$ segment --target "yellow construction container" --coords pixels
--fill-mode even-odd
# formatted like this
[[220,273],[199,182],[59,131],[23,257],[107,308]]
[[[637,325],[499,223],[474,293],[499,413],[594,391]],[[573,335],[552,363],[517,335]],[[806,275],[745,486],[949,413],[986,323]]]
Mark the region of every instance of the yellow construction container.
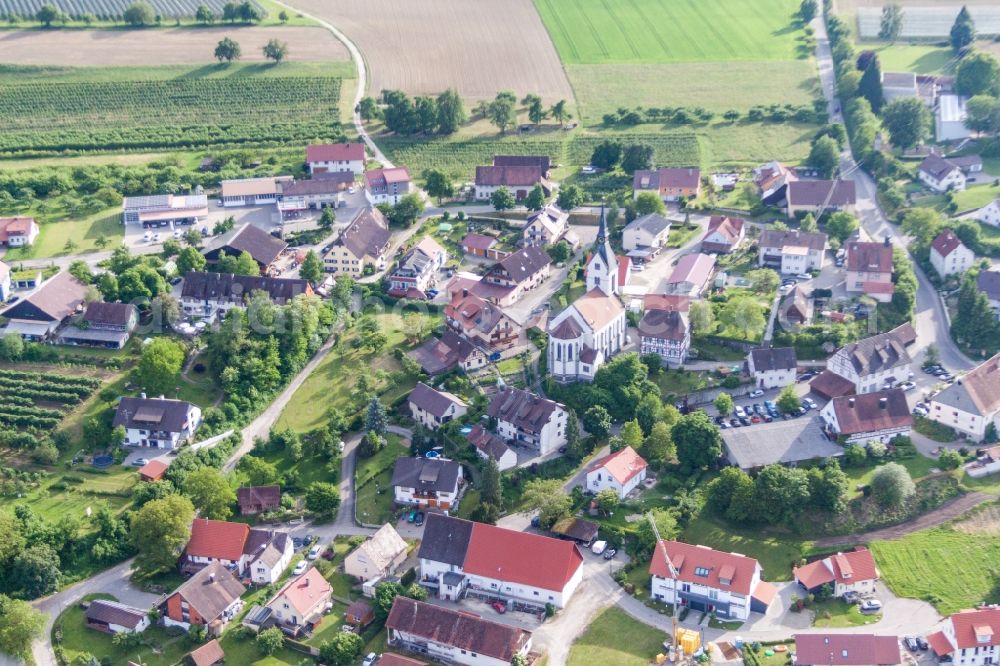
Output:
[[660,653],[656,656],[655,660],[655,664],[661,665],[665,663],[668,657],[664,654]]
[[691,655],[699,649],[700,645],[700,633],[694,630],[678,627],[675,634],[675,644],[683,649],[684,655]]

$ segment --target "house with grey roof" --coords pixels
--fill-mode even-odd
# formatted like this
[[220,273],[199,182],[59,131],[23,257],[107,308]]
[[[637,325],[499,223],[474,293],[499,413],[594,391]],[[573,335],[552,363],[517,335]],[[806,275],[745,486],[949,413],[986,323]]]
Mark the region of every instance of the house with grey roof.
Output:
[[535,289],[549,276],[551,268],[551,258],[542,247],[528,246],[510,254],[489,269],[482,279],[482,284],[497,287],[496,295],[489,299],[504,307],[514,304],[528,291]]
[[525,390],[512,387],[507,387],[494,395],[489,404],[487,411],[488,416],[497,420],[497,431],[500,437],[515,446],[525,446],[543,455],[553,452],[566,443],[566,431],[568,412],[564,405]]
[[780,273],[793,275],[822,269],[827,242],[827,235],[819,232],[804,232],[797,230],[787,230],[765,229],[758,238],[758,266],[772,268]]
[[374,207],[369,207],[361,210],[348,226],[343,231],[324,256],[324,265],[326,272],[359,276],[364,275],[367,269],[382,270],[386,268],[391,237],[388,222],[380,210]]
[[137,308],[133,304],[123,303],[92,302],[87,304],[83,314],[60,331],[58,338],[61,344],[92,346],[114,349],[121,349],[129,339],[138,324],[139,317]]
[[487,430],[480,424],[475,424],[466,435],[466,439],[475,449],[479,457],[485,460],[494,459],[500,471],[504,471],[515,467],[518,461],[516,453],[505,444],[501,438]]
[[676,368],[686,360],[691,340],[691,330],[686,313],[673,309],[648,308],[637,326],[640,343],[640,351],[643,355],[654,354],[659,356],[663,365],[669,367],[672,363]]
[[886,443],[898,436],[908,436],[912,428],[913,418],[903,390],[897,388],[853,396],[844,396],[833,399],[824,406],[820,414],[829,432],[847,442],[860,443],[876,440]]
[[168,449],[175,449],[191,438],[201,421],[201,408],[191,403],[179,400],[161,398],[146,398],[144,393],[139,397],[124,397],[120,398],[111,427],[123,426],[127,435],[123,445]]
[[308,280],[260,276],[249,276],[226,273],[192,271],[185,275],[182,288],[180,303],[185,314],[193,317],[206,318],[220,317],[234,307],[244,307],[253,292],[263,291],[275,305],[283,305],[300,295],[310,295],[314,292]]
[[398,568],[406,559],[408,551],[408,545],[391,525],[387,523],[381,527],[365,541],[344,558],[344,570],[346,574],[365,581],[394,574]]
[[789,217],[794,217],[798,213],[811,213],[818,215],[823,213],[840,211],[853,212],[856,201],[855,181],[847,179],[838,179],[834,180],[795,180],[788,183],[786,191],[786,212]]
[[397,459],[394,466],[392,480],[395,502],[401,505],[435,508],[449,510],[457,506],[464,486],[463,468],[460,463],[442,458],[402,457]]
[[754,379],[754,385],[758,388],[765,389],[778,388],[794,384],[796,379],[797,361],[795,351],[793,347],[781,348],[765,347],[751,350],[747,357],[747,371]]
[[74,315],[82,311],[84,307],[87,287],[68,272],[60,272],[40,285],[34,292],[0,313],[7,322],[6,327],[0,330],[3,335],[14,333],[29,341],[41,341],[49,338]]
[[408,402],[413,420],[432,430],[435,430],[445,424],[464,415],[468,410],[468,404],[450,392],[437,390],[419,381],[408,397]]
[[658,213],[651,213],[637,218],[625,226],[622,233],[622,247],[629,257],[644,260],[652,259],[660,252],[667,242],[671,225],[670,221]]
[[126,633],[140,633],[149,627],[150,621],[148,611],[114,601],[102,599],[90,601],[85,611],[86,627],[109,634]]
[[433,337],[416,348],[406,353],[409,357],[419,364],[422,370],[430,375],[437,375],[458,367],[465,371],[477,370],[485,366],[489,361],[487,352],[481,347],[450,329],[444,332],[440,338]]
[[982,270],[977,274],[977,287],[979,291],[985,293],[990,302],[991,307],[995,310],[1000,310],[1000,271]]
[[205,626],[210,636],[220,636],[227,623],[235,618],[242,607],[241,595],[247,590],[224,564],[214,562],[196,572],[161,602],[160,607],[163,624],[168,627],[177,625],[188,631],[194,625]]
[[244,224],[212,239],[202,251],[209,265],[217,263],[223,254],[227,256],[238,256],[243,252],[247,252],[260,267],[262,272],[266,273],[271,266],[288,246],[286,242],[278,239],[256,226],[249,224]]
[[831,399],[842,395],[870,393],[905,380],[910,374],[911,357],[907,348],[915,342],[916,334],[911,324],[905,323],[890,331],[845,345],[828,359],[826,369],[810,382],[812,390],[822,396]]
[[959,378],[952,384],[931,398],[927,418],[952,428],[963,437],[978,442],[983,440],[990,425],[1000,429],[1000,354],[997,354],[968,372],[965,376]]

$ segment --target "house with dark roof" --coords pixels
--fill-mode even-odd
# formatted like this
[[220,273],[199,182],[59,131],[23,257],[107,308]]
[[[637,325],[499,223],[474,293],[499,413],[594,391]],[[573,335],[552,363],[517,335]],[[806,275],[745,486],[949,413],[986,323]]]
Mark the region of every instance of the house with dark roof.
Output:
[[1000,271],[982,270],[977,274],[977,289],[986,294],[991,306],[995,310],[1000,310]]
[[774,269],[782,274],[794,275],[822,269],[827,245],[827,235],[819,232],[804,232],[797,230],[786,230],[764,229],[758,240],[758,266]]
[[114,349],[123,348],[138,324],[139,317],[137,308],[132,304],[95,302],[88,303],[82,315],[59,332],[58,339],[61,344],[92,346]]
[[244,486],[237,489],[236,494],[241,516],[258,514],[278,510],[281,504],[281,490],[279,485],[266,485],[264,486]]
[[811,633],[813,634],[795,634],[795,659],[792,666],[895,666],[905,662],[901,654],[899,637],[894,635],[877,636],[872,634],[850,633]]
[[691,329],[686,312],[670,307],[653,306],[647,308],[637,327],[641,354],[655,354],[659,356],[663,366],[668,367],[672,364],[678,366],[684,363],[690,348],[691,338]]
[[7,320],[7,326],[0,331],[4,335],[14,333],[29,341],[39,341],[46,340],[74,315],[82,311],[85,306],[87,286],[65,271],[57,274],[43,283],[32,293],[13,305],[0,312],[0,316]]
[[913,426],[913,417],[908,406],[905,394],[901,389],[896,388],[858,395],[837,397],[826,404],[820,413],[828,432],[850,443],[865,443],[873,440],[888,442],[898,436],[908,436]]
[[540,166],[477,166],[474,183],[474,198],[479,201],[488,201],[494,193],[502,188],[508,189],[517,201],[523,201],[535,186],[541,186],[546,196],[551,193],[553,186],[546,178]]
[[910,374],[911,358],[907,349],[916,339],[916,333],[911,324],[905,323],[890,331],[850,343],[837,351],[827,360],[827,368],[811,381],[811,390],[828,399],[844,395],[871,393],[905,380]]
[[655,258],[666,244],[668,239],[672,223],[659,213],[650,213],[639,217],[626,225],[622,231],[622,247],[628,257],[644,261]]
[[653,192],[666,202],[678,201],[682,198],[689,199],[697,198],[700,194],[701,182],[700,168],[692,167],[680,167],[678,168],[661,168],[654,170],[636,170],[633,179],[634,197],[644,192]]
[[837,180],[794,180],[787,183],[786,190],[786,212],[788,217],[794,217],[798,213],[811,213],[817,215],[829,212],[853,212],[856,201],[855,181],[851,180],[835,179]]
[[715,550],[705,546],[662,540],[654,549],[650,566],[652,598],[659,602],[688,608],[692,611],[711,613],[732,620],[748,620],[750,612],[765,613],[778,592],[774,586],[762,580],[762,570],[757,560],[740,554]]
[[344,572],[362,581],[368,581],[387,576],[394,575],[406,559],[408,552],[408,545],[391,525],[386,523],[344,558]]
[[286,305],[299,295],[312,295],[314,291],[308,280],[260,276],[237,275],[229,273],[201,272],[191,271],[184,276],[180,303],[185,314],[193,317],[220,318],[233,307],[245,307],[252,293],[259,291],[265,292],[275,305]]
[[967,180],[965,174],[958,164],[933,152],[925,158],[919,166],[917,174],[920,181],[933,191],[940,193],[948,191],[961,191],[965,189]]
[[445,322],[449,328],[467,339],[471,344],[486,350],[491,354],[519,346],[523,332],[522,326],[505,312],[501,307],[486,300],[470,290],[464,288],[453,293],[449,302],[444,308]]
[[783,325],[786,323],[800,326],[809,324],[813,318],[815,310],[814,301],[811,296],[802,285],[796,285],[792,290],[782,301],[779,308],[779,316]]
[[596,494],[608,489],[613,490],[622,501],[646,479],[647,463],[631,446],[627,446],[596,461],[586,475],[586,491]]
[[354,174],[350,172],[332,172],[318,174],[310,179],[293,181],[284,181],[279,183],[280,199],[277,203],[277,208],[283,219],[294,218],[309,210],[318,210],[329,207],[334,208],[342,201],[344,192],[348,190],[354,183]]
[[457,506],[465,484],[461,463],[442,458],[402,457],[397,459],[394,465],[392,479],[395,502],[400,505],[452,510]]
[[545,247],[556,243],[567,235],[569,228],[569,213],[560,209],[555,204],[550,204],[539,211],[535,211],[529,215],[522,233],[523,245],[528,246]]
[[851,592],[861,595],[873,594],[876,590],[875,585],[880,577],[872,554],[867,548],[860,546],[852,551],[830,555],[793,569],[794,580],[808,593],[818,592],[825,584],[830,586],[834,597],[843,597],[846,593]]
[[747,358],[747,371],[754,379],[755,387],[763,389],[780,388],[794,384],[796,379],[797,360],[794,348],[779,348],[768,347],[754,349],[749,352]]
[[745,238],[745,221],[741,218],[734,218],[727,216],[711,216],[706,232],[701,244],[701,252],[708,253],[727,254],[741,244]]
[[535,167],[540,169],[544,177],[548,179],[551,166],[551,157],[543,155],[538,156],[532,155],[496,155],[493,159],[493,166],[502,167]]
[[428,291],[437,284],[438,273],[444,266],[448,259],[446,250],[430,236],[426,236],[404,255],[388,280],[388,292],[392,297],[426,299]]
[[392,205],[398,204],[403,197],[410,193],[411,187],[411,178],[407,167],[393,167],[366,171],[365,176],[365,196],[371,205],[387,204]]
[[931,244],[929,257],[931,264],[940,277],[945,278],[953,274],[962,275],[971,268],[975,258],[974,252],[967,248],[951,229],[943,229],[935,238]]
[[164,626],[179,626],[188,631],[192,625],[205,625],[210,636],[219,636],[228,622],[236,617],[243,605],[241,598],[246,589],[227,567],[215,561],[195,573],[164,599],[160,605],[161,616]]
[[850,294],[862,293],[880,302],[890,302],[895,287],[892,281],[893,261],[893,250],[890,240],[887,236],[883,242],[872,242],[852,241],[847,244],[845,289]]
[[437,390],[419,381],[408,397],[408,402],[412,418],[417,422],[432,430],[435,430],[445,424],[464,415],[468,410],[468,404],[450,392]]
[[261,269],[261,273],[267,273],[271,266],[288,246],[286,242],[278,239],[256,226],[249,224],[244,224],[212,239],[202,252],[210,266],[218,262],[222,255],[231,256],[239,256],[242,252],[246,252],[251,256]]
[[470,232],[464,236],[462,243],[463,252],[470,255],[495,260],[499,260],[508,255],[507,252],[497,249],[498,241],[494,236]]
[[144,394],[139,397],[124,397],[120,398],[111,427],[122,426],[126,432],[125,446],[138,446],[162,449],[175,449],[191,439],[201,420],[201,408],[191,403],[179,400],[162,398],[146,398]]
[[109,634],[126,633],[140,633],[150,626],[149,611],[108,600],[98,599],[89,602],[85,611],[86,627]]
[[475,449],[479,457],[486,460],[493,458],[502,472],[517,466],[517,454],[504,443],[501,438],[485,429],[481,424],[475,424],[466,435],[466,439]]
[[468,666],[508,666],[515,656],[527,657],[531,647],[531,632],[509,625],[485,619],[471,613],[461,612],[399,596],[394,601],[385,625],[388,632],[388,645],[415,653],[424,654],[438,662]]
[[364,144],[360,142],[353,142],[349,143],[327,144],[309,144],[306,149],[306,162],[311,174],[316,174],[336,172],[349,172],[355,175],[361,175],[365,170],[365,161],[366,157]]
[[932,397],[927,418],[952,428],[965,438],[978,442],[982,441],[991,423],[1000,429],[1000,354],[997,354],[974,368],[949,386]]
[[192,524],[191,535],[182,557],[181,570],[187,573],[198,571],[212,564],[219,564],[241,577],[248,577],[257,584],[269,584],[275,582],[291,562],[294,551],[292,540],[286,532],[250,527],[244,523],[196,518]]
[[496,293],[489,299],[503,307],[509,306],[517,302],[527,292],[536,288],[549,276],[551,267],[551,258],[545,250],[540,247],[530,246],[518,250],[506,256],[488,270],[482,279],[482,284],[497,287]]
[[369,207],[361,210],[348,226],[343,231],[323,257],[326,272],[359,276],[364,275],[367,269],[376,271],[386,269],[391,236],[387,220],[378,208]]
[[927,636],[928,643],[940,663],[948,662],[956,666],[985,666],[996,663],[1000,657],[1000,606],[990,605],[974,609],[962,610],[945,619],[939,626],[938,630]]
[[549,603],[558,608],[564,607],[582,581],[583,557],[575,544],[567,541],[460,519],[432,512],[427,518],[419,551],[420,567],[419,583],[440,599],[456,601],[464,597],[469,590],[489,590],[496,598],[506,601],[510,600],[540,608]]
[[496,419],[498,436],[516,446],[525,446],[541,455],[545,455],[555,451],[566,443],[566,430],[568,414],[565,406],[528,391],[512,387],[507,387],[493,395],[486,412],[490,418]]
[[465,371],[475,370],[483,367],[489,362],[487,352],[481,347],[450,329],[444,332],[440,338],[433,337],[416,348],[406,353],[409,357],[419,364],[422,370],[430,375],[437,375],[458,367]]
[[754,169],[753,178],[762,202],[766,206],[779,206],[785,203],[788,182],[799,179],[796,172],[792,169],[776,161],[772,161]]
[[597,523],[584,519],[571,516],[565,516],[555,522],[549,531],[553,534],[560,538],[572,540],[584,547],[590,547],[597,538],[599,533],[600,527]]

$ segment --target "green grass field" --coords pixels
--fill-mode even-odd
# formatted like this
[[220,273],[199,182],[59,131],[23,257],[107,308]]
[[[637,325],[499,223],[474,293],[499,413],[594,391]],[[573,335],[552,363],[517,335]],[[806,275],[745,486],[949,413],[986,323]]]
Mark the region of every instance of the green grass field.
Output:
[[812,608],[814,614],[813,627],[829,627],[842,628],[856,626],[861,626],[875,622],[881,619],[881,614],[866,615],[861,613],[858,604],[850,604],[839,599],[832,599],[822,602],[816,602]]
[[603,0],[536,0],[535,4],[564,63],[571,64],[696,62],[701,61],[782,60],[796,58],[796,37],[799,31],[792,21],[799,4],[793,0],[634,0],[612,4]]
[[882,71],[893,72],[914,72],[918,74],[953,74],[956,61],[953,51],[949,48],[930,44],[893,44],[881,46],[877,50]]
[[722,525],[703,514],[694,519],[682,533],[680,539],[688,543],[705,545],[720,550],[740,553],[757,559],[763,568],[765,580],[780,581],[791,580],[791,571],[793,564],[808,553],[811,547],[810,542],[798,539],[789,535],[766,535],[757,530],[740,530]]
[[[78,254],[101,250],[94,244],[103,238],[106,242],[106,249],[110,250],[119,245],[123,237],[123,228],[120,222],[120,210],[112,209],[81,219],[69,219],[56,222],[45,222],[40,225],[39,236],[33,245],[27,247],[8,250],[5,258],[10,261],[45,258],[73,254]],[[69,241],[73,244],[70,249],[66,248]]]
[[585,632],[572,645],[567,662],[569,666],[604,666],[610,664],[617,666],[645,666],[652,663],[657,654],[663,652],[662,644],[668,634],[636,620],[617,608],[612,607],[605,610],[593,620]]
[[940,527],[918,532],[897,540],[876,542],[870,544],[884,580],[898,596],[917,598],[930,601],[943,616],[965,608],[972,608],[983,602],[994,603],[1000,600],[1000,540],[991,535],[957,530],[950,527]]

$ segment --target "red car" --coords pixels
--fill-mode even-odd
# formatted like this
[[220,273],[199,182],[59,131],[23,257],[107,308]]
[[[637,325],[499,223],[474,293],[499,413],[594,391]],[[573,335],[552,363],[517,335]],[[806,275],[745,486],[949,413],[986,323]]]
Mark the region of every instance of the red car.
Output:
[[495,601],[490,605],[500,614],[504,614],[507,609],[504,603],[499,601]]

